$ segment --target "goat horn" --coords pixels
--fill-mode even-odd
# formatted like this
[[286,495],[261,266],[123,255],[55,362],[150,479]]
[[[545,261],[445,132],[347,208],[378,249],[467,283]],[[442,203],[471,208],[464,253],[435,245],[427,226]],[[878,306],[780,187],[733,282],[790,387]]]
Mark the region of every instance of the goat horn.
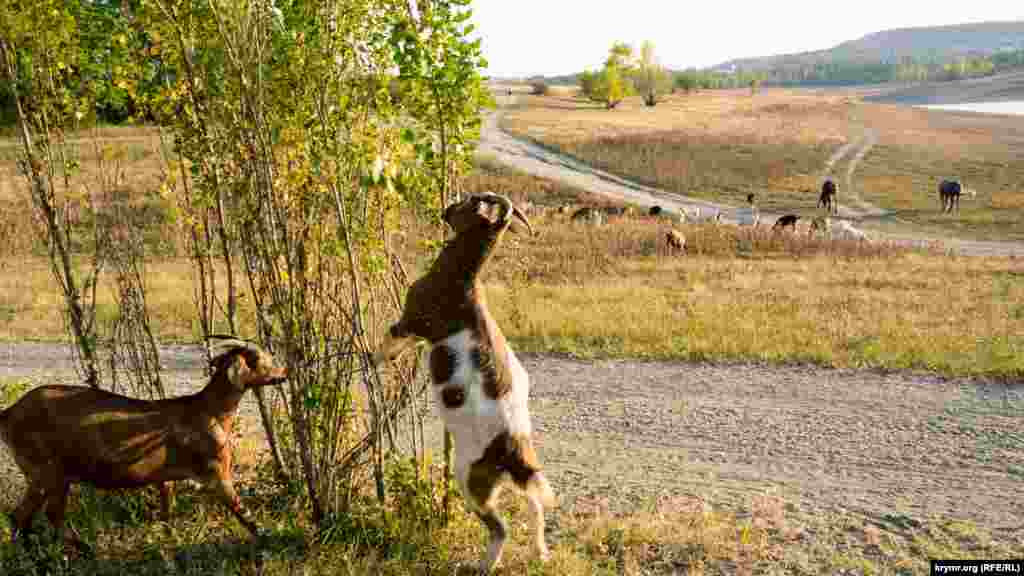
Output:
[[532,227],[524,214],[507,197],[490,192],[487,192],[473,197],[477,201],[500,205],[502,209],[501,220],[503,222],[508,220],[510,213],[523,222],[527,229],[530,235],[533,235]]
[[530,236],[535,235],[531,225],[526,217],[519,209],[519,208],[513,205],[512,209],[514,214],[526,227]]
[[231,351],[239,348],[259,352],[260,348],[255,344],[232,335],[218,335],[209,335],[208,340],[217,340],[218,342],[211,346],[211,360],[216,359]]

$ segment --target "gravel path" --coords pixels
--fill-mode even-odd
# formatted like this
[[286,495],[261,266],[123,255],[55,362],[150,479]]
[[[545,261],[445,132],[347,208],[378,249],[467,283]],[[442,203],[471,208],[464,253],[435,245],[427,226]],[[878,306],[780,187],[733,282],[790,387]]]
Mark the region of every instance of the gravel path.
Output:
[[[1024,501],[1019,497],[1024,467],[1024,386],[903,373],[750,365],[715,365],[668,362],[606,361],[584,362],[557,356],[524,354],[520,357],[532,378],[532,409],[540,454],[564,507],[595,498],[608,501],[612,510],[625,511],[660,497],[696,496],[724,509],[747,509],[753,497],[770,491],[805,513],[842,511],[880,521],[893,513],[921,521],[935,516],[968,519],[999,534],[1024,531]],[[76,381],[64,346],[36,343],[0,343],[0,386],[27,377],[35,383]],[[197,347],[175,346],[163,350],[167,378],[178,395],[202,386],[202,357]],[[241,407],[240,427],[246,434],[260,435],[254,399],[248,394]],[[0,479],[18,477],[5,452],[0,451]],[[435,417],[429,432],[438,448],[440,425]],[[2,491],[5,509],[19,489]]]

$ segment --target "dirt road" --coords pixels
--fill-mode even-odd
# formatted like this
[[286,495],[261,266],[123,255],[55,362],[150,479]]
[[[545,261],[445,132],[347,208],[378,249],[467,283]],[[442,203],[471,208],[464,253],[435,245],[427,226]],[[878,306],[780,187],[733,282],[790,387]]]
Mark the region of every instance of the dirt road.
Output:
[[[607,500],[612,510],[626,511],[660,497],[695,496],[724,509],[747,510],[753,497],[772,492],[785,500],[796,513],[843,512],[875,522],[916,522],[935,517],[969,519],[994,532],[1010,534],[1024,530],[1024,501],[1020,497],[1024,458],[1024,387],[917,375],[796,367],[784,368],[753,365],[716,365],[618,360],[587,362],[546,355],[521,355],[532,381],[532,407],[540,454],[564,506],[572,509],[584,501]],[[49,344],[0,344],[0,386],[27,377],[34,383],[75,381],[66,348]],[[165,347],[162,355],[167,377],[178,395],[202,386],[202,357],[197,347]],[[0,509],[7,509],[21,490],[20,479],[6,453],[0,449],[0,479],[17,487],[0,489]],[[260,430],[253,398],[247,394],[241,407],[240,429],[258,437]],[[433,446],[440,447],[440,423],[432,419]]]

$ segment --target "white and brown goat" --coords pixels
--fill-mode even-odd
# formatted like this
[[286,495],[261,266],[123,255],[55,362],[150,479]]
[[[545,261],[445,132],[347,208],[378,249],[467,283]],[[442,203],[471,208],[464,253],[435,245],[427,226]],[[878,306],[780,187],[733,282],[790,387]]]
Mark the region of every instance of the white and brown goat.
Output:
[[135,488],[160,482],[166,515],[167,481],[195,478],[204,482],[253,535],[258,529],[242,508],[232,482],[231,432],[234,415],[242,396],[250,388],[283,382],[287,371],[276,366],[271,356],[252,344],[231,338],[218,344],[211,362],[213,373],[206,387],[190,396],[151,401],[132,398],[85,386],[45,385],[33,389],[0,414],[0,440],[9,447],[16,462],[29,481],[25,497],[12,515],[13,524],[12,541],[30,528],[33,516],[44,504],[47,517],[61,539],[69,485],[84,482],[102,489]]
[[[431,342],[430,363],[435,398],[445,425],[453,435],[456,453],[455,474],[462,492],[489,531],[491,540],[479,568],[488,573],[500,560],[508,528],[494,506],[501,482],[507,476],[527,495],[535,531],[535,547],[542,560],[549,555],[545,541],[544,508],[556,505],[554,494],[543,473],[531,439],[531,423],[528,408],[529,378],[488,309],[478,275],[516,216],[533,233],[525,216],[505,197],[490,193],[472,196],[447,208],[443,217],[455,232],[427,273],[409,288],[401,319],[391,327],[385,341],[373,359],[378,363],[393,358],[418,337]],[[491,219],[488,208],[498,206],[497,216]]]

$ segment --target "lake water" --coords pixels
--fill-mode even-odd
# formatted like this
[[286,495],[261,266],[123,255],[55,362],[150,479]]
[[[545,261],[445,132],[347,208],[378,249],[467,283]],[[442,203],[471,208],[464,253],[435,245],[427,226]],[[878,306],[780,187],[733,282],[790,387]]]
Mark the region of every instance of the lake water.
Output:
[[974,103],[939,105],[923,105],[922,107],[927,108],[943,110],[964,111],[1001,114],[1007,114],[1024,115],[1024,101],[1008,101],[1006,102],[996,102]]

